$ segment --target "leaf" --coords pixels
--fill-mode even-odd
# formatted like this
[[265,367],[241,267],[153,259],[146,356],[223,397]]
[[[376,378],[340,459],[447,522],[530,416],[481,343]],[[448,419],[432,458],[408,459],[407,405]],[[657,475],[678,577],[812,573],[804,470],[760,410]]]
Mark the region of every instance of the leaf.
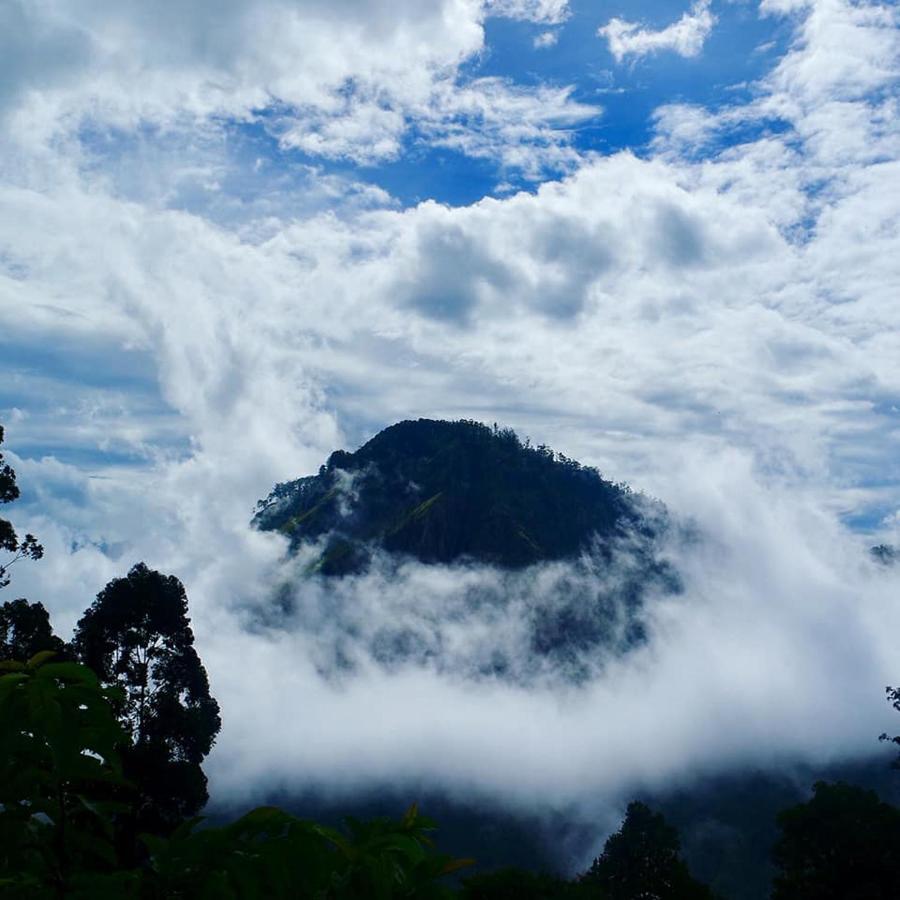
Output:
[[25,667],[32,670],[38,668],[49,660],[57,655],[57,651],[45,650],[37,653],[28,660]]
[[409,828],[414,825],[418,817],[418,806],[417,802],[413,802],[405,812],[402,822],[404,828]]
[[38,677],[61,679],[78,682],[85,685],[96,686],[98,682],[96,675],[86,666],[73,662],[58,662],[42,665],[38,673]]

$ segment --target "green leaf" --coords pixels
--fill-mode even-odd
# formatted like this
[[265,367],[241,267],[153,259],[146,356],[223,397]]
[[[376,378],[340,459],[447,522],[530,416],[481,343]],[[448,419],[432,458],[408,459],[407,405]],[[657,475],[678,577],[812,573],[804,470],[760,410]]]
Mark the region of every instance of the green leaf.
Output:
[[402,824],[404,828],[409,828],[413,826],[418,818],[418,804],[414,801],[406,811],[403,817]]
[[42,665],[37,673],[38,677],[60,679],[78,682],[86,685],[95,686],[99,683],[93,671],[86,666],[73,662],[56,662]]
[[57,651],[45,650],[37,653],[28,660],[25,667],[32,670],[40,667],[50,659],[58,655]]

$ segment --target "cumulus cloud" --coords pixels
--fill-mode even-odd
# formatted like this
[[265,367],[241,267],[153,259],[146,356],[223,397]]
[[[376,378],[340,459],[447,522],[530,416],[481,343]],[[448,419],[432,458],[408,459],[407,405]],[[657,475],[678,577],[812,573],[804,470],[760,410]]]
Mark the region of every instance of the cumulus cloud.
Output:
[[[141,558],[186,580],[198,637],[227,721],[212,764],[214,788],[430,778],[526,804],[592,790],[610,797],[678,774],[867,752],[887,722],[880,692],[896,662],[884,637],[897,634],[896,571],[868,566],[864,543],[840,524],[842,516],[875,511],[879,522],[900,506],[896,472],[900,371],[897,219],[896,10],[872,4],[833,2],[797,12],[795,42],[747,103],[711,111],[684,104],[658,110],[656,138],[647,154],[579,157],[546,130],[588,114],[565,88],[523,88],[503,79],[457,78],[455,65],[483,49],[482,8],[462,2],[410,7],[372,4],[159,6],[159,28],[137,6],[84,3],[68,14],[62,5],[7,4],[28,41],[6,54],[0,163],[0,411],[20,410],[6,436],[25,494],[10,510],[16,524],[42,536],[48,556],[16,573],[15,592],[49,604],[63,630],[107,581]],[[499,421],[663,498],[706,537],[677,553],[686,592],[655,605],[648,644],[578,690],[563,693],[501,682],[478,686],[429,664],[389,670],[360,659],[361,674],[341,684],[320,676],[314,628],[248,630],[247,610],[277,589],[285,575],[282,540],[247,528],[253,506],[275,483],[313,470],[338,446],[354,446],[390,421],[417,414]],[[322,140],[318,151],[354,158],[373,136],[380,153],[393,153],[411,110],[423,139],[535,171],[531,145],[570,174],[529,191],[457,208],[429,201],[404,208],[354,177],[237,153],[217,115],[236,129],[274,96],[263,130],[282,142]],[[406,587],[447,597],[435,583],[447,572],[407,572]],[[374,583],[360,595],[374,622],[393,608]],[[298,60],[295,39],[315,13],[322,22]]]
[[598,35],[606,39],[611,53],[619,63],[627,56],[641,57],[662,50],[670,50],[683,57],[690,58],[699,54],[716,21],[716,17],[710,10],[711,0],[697,0],[687,12],[676,22],[660,30],[654,30],[643,27],[639,24],[616,17],[598,29]]
[[569,91],[549,97],[540,91],[467,81],[459,69],[483,50],[485,16],[500,15],[555,25],[567,16],[566,0],[517,0],[484,4],[475,0],[446,0],[426,5],[368,0],[364,3],[278,2],[274,0],[236,0],[227,4],[159,2],[150,16],[141,4],[86,0],[35,5],[11,0],[2,11],[7,27],[0,29],[1,76],[0,116],[20,138],[38,142],[84,126],[133,130],[154,126],[164,130],[209,128],[224,119],[267,126],[286,148],[297,148],[312,156],[366,163],[395,159],[410,137],[411,123],[428,121],[426,135],[445,142],[455,135],[454,148],[468,150],[461,117],[475,115],[488,122],[510,119],[510,130],[495,128],[491,143],[480,142],[477,155],[499,153],[505,163],[535,170],[553,166],[559,149],[568,143],[564,125],[593,115],[595,110],[567,100]]

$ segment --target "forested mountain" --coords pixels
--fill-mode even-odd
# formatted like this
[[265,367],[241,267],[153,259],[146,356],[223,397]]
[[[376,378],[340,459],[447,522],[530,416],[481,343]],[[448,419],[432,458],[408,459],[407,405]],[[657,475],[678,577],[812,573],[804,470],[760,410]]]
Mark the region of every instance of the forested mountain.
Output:
[[[323,673],[351,670],[362,657],[388,668],[415,663],[469,678],[500,678],[518,683],[583,681],[600,671],[608,657],[629,651],[645,639],[644,613],[649,596],[679,590],[678,575],[661,550],[670,525],[664,506],[542,445],[534,447],[509,430],[472,421],[403,420],[379,433],[355,452],[335,451],[315,475],[278,485],[258,507],[255,525],[287,535],[299,565],[265,615],[279,624],[316,633],[316,665]],[[466,571],[448,573],[437,588],[413,569],[423,566],[459,566]],[[455,639],[462,630],[478,640]],[[366,587],[364,580],[370,573],[377,579]]]
[[547,448],[523,443],[512,430],[493,428],[473,421],[418,420],[400,422],[380,432],[355,452],[335,451],[315,475],[278,485],[258,509],[254,522],[263,530],[277,530],[289,536],[295,547],[305,542],[323,540],[323,553],[317,564],[322,574],[342,574],[362,569],[373,546],[428,563],[445,563],[467,559],[514,568],[539,562],[575,556],[597,538],[607,542],[634,530],[649,536],[663,513],[662,506],[605,479],[596,471]]

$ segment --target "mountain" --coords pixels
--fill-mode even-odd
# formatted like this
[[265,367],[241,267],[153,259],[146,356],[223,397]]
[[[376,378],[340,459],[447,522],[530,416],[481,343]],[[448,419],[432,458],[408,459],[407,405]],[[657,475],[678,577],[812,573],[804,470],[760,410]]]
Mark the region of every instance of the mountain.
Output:
[[622,655],[645,640],[643,613],[647,596],[679,590],[678,574],[659,552],[667,525],[665,507],[545,447],[522,442],[513,431],[472,422],[419,419],[389,426],[354,452],[335,451],[316,474],[278,485],[258,506],[254,521],[258,528],[286,534],[297,564],[278,596],[260,615],[267,623],[316,635],[310,649],[320,673],[338,675],[369,661],[387,669],[418,665],[472,679],[497,678],[522,685],[536,682],[579,683],[596,675],[610,656]]
[[340,575],[364,570],[373,548],[431,563],[475,561],[513,569],[576,556],[598,540],[607,543],[636,532],[648,538],[663,509],[621,485],[603,479],[598,472],[547,448],[523,443],[512,430],[494,428],[472,421],[418,420],[401,422],[383,430],[355,452],[335,451],[316,475],[277,485],[268,498],[260,503],[254,521],[261,530],[277,530],[290,537],[294,549],[305,543],[321,542],[323,550],[315,565],[323,575]]

